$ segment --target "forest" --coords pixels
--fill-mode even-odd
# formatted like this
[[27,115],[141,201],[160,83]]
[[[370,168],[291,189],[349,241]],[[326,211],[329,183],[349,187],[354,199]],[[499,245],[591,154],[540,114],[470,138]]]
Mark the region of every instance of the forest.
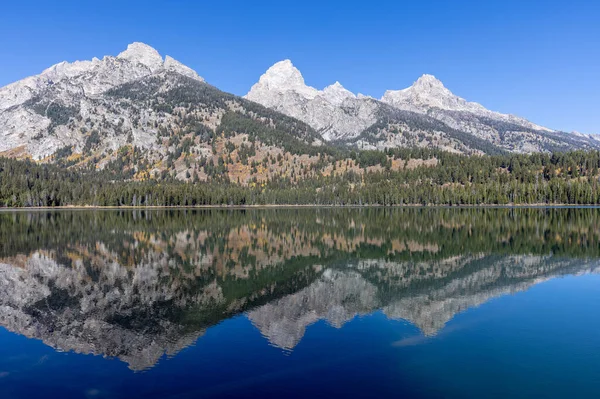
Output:
[[[578,151],[550,154],[510,154],[467,156],[434,150],[414,149],[397,149],[384,151],[355,151],[342,157],[349,157],[361,167],[361,173],[351,170],[326,175],[319,172],[299,177],[278,176],[255,184],[244,185],[229,181],[217,175],[207,181],[181,181],[169,176],[136,180],[118,174],[116,169],[97,170],[82,168],[70,168],[24,160],[0,158],[0,207],[104,206],[222,206],[275,205],[389,206],[408,205],[498,205],[551,204],[592,205],[600,204],[599,175],[600,151]],[[407,163],[412,159],[435,159],[436,163],[395,170],[390,169],[390,161],[399,159]],[[339,162],[335,155],[327,155],[322,162],[332,162],[334,167]],[[369,170],[368,166],[382,166],[376,170]]]

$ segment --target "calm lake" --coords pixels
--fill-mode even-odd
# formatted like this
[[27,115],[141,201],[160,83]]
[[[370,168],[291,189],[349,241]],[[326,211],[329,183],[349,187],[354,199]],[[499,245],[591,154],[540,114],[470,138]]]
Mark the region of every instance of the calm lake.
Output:
[[600,397],[600,209],[304,209],[192,210],[0,211],[0,398],[235,398],[239,397],[310,398],[371,398],[394,397],[429,398]]

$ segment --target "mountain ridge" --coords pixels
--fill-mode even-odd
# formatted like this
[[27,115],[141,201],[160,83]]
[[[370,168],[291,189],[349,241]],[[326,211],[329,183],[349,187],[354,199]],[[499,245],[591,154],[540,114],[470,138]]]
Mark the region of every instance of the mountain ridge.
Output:
[[[361,141],[361,137],[375,125],[381,126],[381,120],[391,120],[390,114],[382,104],[386,104],[400,110],[429,116],[456,130],[487,141],[491,144],[510,152],[523,152],[527,153],[571,148],[598,148],[598,140],[592,135],[578,135],[560,132],[539,125],[517,116],[491,111],[478,103],[470,102],[452,93],[434,75],[424,74],[409,87],[399,90],[387,90],[381,98],[377,99],[348,91],[338,82],[321,90],[306,85],[300,72],[288,59],[272,65],[244,97],[304,121],[321,133],[326,141],[339,141],[352,142],[360,148],[373,149],[408,146],[436,147],[461,152],[470,153],[453,141],[450,135],[442,131],[417,131],[408,129],[408,135],[428,136],[420,140],[412,138],[402,140],[392,134],[399,129],[395,126],[388,126],[377,136]],[[435,135],[444,137],[445,144],[436,143]],[[278,76],[288,76],[294,79],[277,79]],[[505,124],[501,129],[494,125]],[[510,135],[506,136],[503,131],[510,131]],[[337,95],[331,96],[331,91]],[[570,140],[580,141],[575,143]]]
[[[254,133],[270,128],[270,133],[261,133],[263,151],[275,156],[281,143],[295,141],[294,148],[302,147],[305,154],[334,151],[331,145],[354,150],[384,150],[390,148],[415,148],[436,149],[470,155],[509,152],[531,153],[600,148],[600,140],[587,135],[553,131],[514,116],[496,113],[454,95],[431,75],[424,75],[409,88],[388,92],[380,99],[352,93],[337,81],[321,90],[307,85],[301,73],[290,60],[280,61],[267,70],[244,98],[212,89],[197,72],[167,55],[163,58],[157,50],[144,43],[134,42],[116,56],[107,56],[86,61],[60,62],[35,75],[0,88],[0,155],[51,162],[66,158],[66,165],[91,165],[101,169],[116,159],[115,153],[127,145],[142,150],[150,174],[169,172],[184,180],[194,176],[194,168],[180,166],[186,153],[197,163],[207,158],[214,163],[234,150],[223,153],[216,132],[226,132],[233,137],[246,133],[251,119]],[[113,94],[128,92],[125,97]],[[255,108],[254,103],[267,108]],[[240,117],[247,120],[240,125]]]
[[442,82],[434,76],[429,74],[424,74],[420,78],[407,88],[399,90],[387,90],[380,100],[398,108],[420,112],[425,108],[438,108],[453,111],[461,111],[493,117],[512,122],[531,128],[552,132],[553,130],[530,122],[520,117],[510,114],[504,114],[486,109],[483,105],[475,102],[470,102],[454,94],[444,86]]

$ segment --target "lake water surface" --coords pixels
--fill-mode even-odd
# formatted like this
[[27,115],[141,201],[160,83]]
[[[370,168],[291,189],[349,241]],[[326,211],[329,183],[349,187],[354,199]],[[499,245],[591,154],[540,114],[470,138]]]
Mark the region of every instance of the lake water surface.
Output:
[[315,398],[363,398],[406,397],[413,398],[600,397],[600,209],[308,209],[24,211],[0,211],[0,398],[234,398],[238,397]]

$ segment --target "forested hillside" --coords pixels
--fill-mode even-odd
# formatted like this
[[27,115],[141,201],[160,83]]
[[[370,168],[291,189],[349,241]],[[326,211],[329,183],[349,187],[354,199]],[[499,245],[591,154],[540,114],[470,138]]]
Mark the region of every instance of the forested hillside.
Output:
[[[423,205],[540,204],[600,204],[599,175],[600,151],[579,151],[554,154],[467,156],[431,150],[413,150],[397,149],[384,152],[369,151],[329,154],[315,153],[315,166],[304,166],[298,174],[276,175],[259,180],[253,179],[248,184],[232,181],[223,177],[218,168],[226,164],[217,164],[215,173],[207,176],[205,181],[194,180],[183,182],[168,174],[154,178],[133,179],[123,176],[120,169],[70,169],[48,164],[37,164],[31,161],[0,158],[0,207],[92,205],[97,206],[174,206],[295,204],[302,205]],[[268,162],[281,162],[275,158]],[[122,158],[132,155],[123,153]]]

